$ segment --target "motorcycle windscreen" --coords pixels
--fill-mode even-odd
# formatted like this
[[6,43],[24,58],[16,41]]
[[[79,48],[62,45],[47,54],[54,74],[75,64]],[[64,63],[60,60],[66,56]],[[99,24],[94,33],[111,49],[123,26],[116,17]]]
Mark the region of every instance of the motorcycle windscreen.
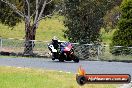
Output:
[[63,52],[70,51],[72,47],[72,44],[68,42],[64,42],[66,43],[61,43],[61,52]]

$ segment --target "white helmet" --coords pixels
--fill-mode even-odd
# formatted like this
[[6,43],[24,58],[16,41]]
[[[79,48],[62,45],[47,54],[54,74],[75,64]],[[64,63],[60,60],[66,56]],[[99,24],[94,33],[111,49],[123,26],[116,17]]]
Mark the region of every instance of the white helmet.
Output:
[[55,36],[51,39],[53,40],[57,40],[59,39]]

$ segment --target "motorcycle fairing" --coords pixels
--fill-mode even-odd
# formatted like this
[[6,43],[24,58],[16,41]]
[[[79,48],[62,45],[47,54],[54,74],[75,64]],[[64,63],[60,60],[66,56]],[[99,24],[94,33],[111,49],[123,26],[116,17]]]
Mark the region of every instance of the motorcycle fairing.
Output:
[[71,50],[72,46],[72,44],[68,42],[64,42],[63,44],[62,42],[60,48],[61,46],[61,52],[66,52]]

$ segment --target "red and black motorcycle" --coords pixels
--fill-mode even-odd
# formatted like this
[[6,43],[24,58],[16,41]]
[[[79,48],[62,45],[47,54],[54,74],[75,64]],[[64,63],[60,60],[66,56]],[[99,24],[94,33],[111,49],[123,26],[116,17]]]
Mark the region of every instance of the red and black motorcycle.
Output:
[[79,62],[79,59],[74,53],[73,45],[69,42],[63,42],[59,44],[59,48],[57,49],[58,50],[54,49],[53,45],[49,45],[48,47],[49,47],[52,53],[53,54],[54,54],[56,58],[55,59],[51,59],[53,60],[57,59],[61,62],[66,61],[72,61],[72,60],[77,63]]

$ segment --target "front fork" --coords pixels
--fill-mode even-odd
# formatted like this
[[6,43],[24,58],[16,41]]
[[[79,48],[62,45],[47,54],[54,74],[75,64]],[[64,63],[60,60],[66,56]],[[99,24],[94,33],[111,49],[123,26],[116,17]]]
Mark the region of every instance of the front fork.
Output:
[[72,52],[66,52],[68,53],[64,52],[64,55],[66,59],[74,59],[74,53]]

